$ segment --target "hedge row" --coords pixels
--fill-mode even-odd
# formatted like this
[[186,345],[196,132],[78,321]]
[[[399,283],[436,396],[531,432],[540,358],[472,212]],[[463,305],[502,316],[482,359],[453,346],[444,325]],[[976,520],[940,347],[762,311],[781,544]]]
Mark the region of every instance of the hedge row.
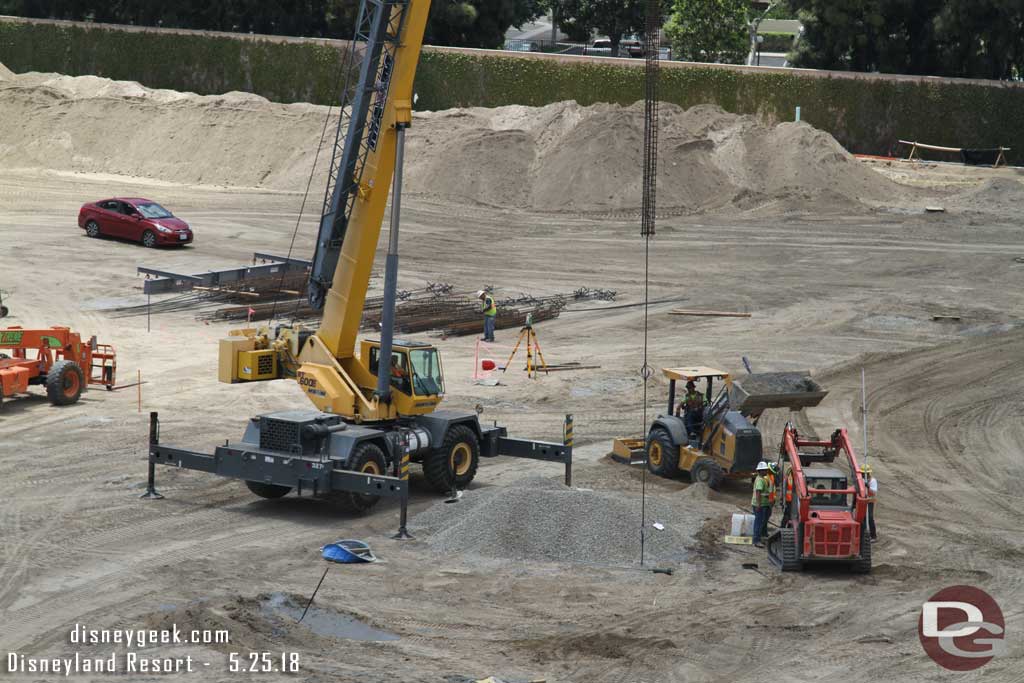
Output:
[[[661,71],[660,95],[662,100],[686,107],[704,103],[717,104],[731,112],[762,115],[775,120],[792,120],[796,105],[802,108],[802,119],[833,134],[848,150],[881,155],[890,151],[898,137],[940,145],[982,147],[1009,146],[1015,159],[1024,145],[1024,88],[1010,84],[843,74],[668,64]],[[337,45],[318,41],[285,40],[155,30],[141,31],[63,22],[0,21],[0,61],[16,72],[49,71],[75,75],[89,74],[138,82],[146,86],[213,94],[236,90],[256,93],[274,101],[329,103],[334,98],[340,55]],[[585,105],[600,102],[630,104],[643,97],[643,64],[633,60],[590,60],[495,52],[426,49],[423,53],[417,83],[419,109],[432,110],[466,106],[541,105],[572,98]]]

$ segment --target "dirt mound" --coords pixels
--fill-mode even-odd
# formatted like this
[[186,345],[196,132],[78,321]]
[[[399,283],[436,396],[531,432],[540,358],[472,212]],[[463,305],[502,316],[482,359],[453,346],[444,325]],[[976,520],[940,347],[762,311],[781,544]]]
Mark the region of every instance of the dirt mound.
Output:
[[[308,104],[277,105],[255,95],[235,92],[214,96],[149,89],[137,84],[96,77],[30,73],[0,79],[0,163],[10,166],[148,177],[177,183],[225,185],[297,191],[305,187],[328,109]],[[406,188],[411,193],[447,200],[545,211],[596,212],[637,209],[641,199],[643,107],[601,104],[584,107],[570,101],[538,108],[515,106],[420,113],[408,141]],[[803,123],[766,124],[754,117],[733,115],[711,105],[684,110],[671,104],[661,108],[658,207],[694,212],[744,210],[785,199],[828,207],[891,201],[898,186],[855,160],[829,135]],[[328,152],[323,150],[313,187],[324,186]]]
[[[621,210],[638,207],[641,195],[643,108],[640,103],[627,107],[604,104],[583,107],[572,101],[535,108],[515,106],[492,109],[452,110],[422,114],[415,135],[409,136],[409,191],[497,206],[517,205],[545,211]],[[831,136],[804,123],[766,124],[754,117],[729,114],[716,106],[699,106],[687,110],[668,104],[661,106],[658,207],[703,211],[761,203],[782,198],[841,200],[848,202],[883,202],[893,197],[898,187],[851,156]]]
[[1004,178],[1000,177],[986,180],[976,187],[961,193],[952,198],[952,203],[968,209],[995,212],[1020,210],[1024,205],[1024,183],[1012,178]]
[[10,79],[16,75],[9,69],[0,61],[0,80]]
[[255,187],[290,190],[303,188],[315,153],[326,109],[305,104],[279,105],[247,93],[206,96],[145,88],[137,83],[116,81],[92,76],[69,77],[51,74],[27,73],[0,82],[0,163],[13,168],[35,168],[144,177],[179,183]]
[[[617,492],[567,488],[552,480],[528,479],[511,486],[470,491],[456,504],[438,503],[414,518],[409,526],[436,552],[461,556],[467,554],[499,559],[609,565],[627,565],[639,559],[640,498]],[[645,557],[650,561],[680,562],[686,559],[686,546],[691,545],[704,517],[699,505],[683,505],[677,500],[670,504],[649,495],[647,502],[648,525],[659,522],[665,527],[662,531],[648,526],[645,544]]]

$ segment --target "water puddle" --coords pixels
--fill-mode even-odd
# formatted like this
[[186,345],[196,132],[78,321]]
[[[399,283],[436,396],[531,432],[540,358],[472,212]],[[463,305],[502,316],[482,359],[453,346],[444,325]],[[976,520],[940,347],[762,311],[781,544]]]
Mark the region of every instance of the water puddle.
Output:
[[[387,641],[398,640],[401,636],[375,628],[353,616],[337,612],[331,609],[317,606],[314,602],[300,624],[319,636],[366,641]],[[294,623],[302,616],[305,604],[298,604],[289,596],[275,592],[261,599],[261,612],[267,616],[281,617]]]

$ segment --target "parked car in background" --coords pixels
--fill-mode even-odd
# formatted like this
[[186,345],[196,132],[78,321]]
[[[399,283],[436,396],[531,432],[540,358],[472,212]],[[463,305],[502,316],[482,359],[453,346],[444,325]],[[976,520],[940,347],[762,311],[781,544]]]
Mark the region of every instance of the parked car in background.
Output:
[[611,39],[595,39],[591,46],[586,49],[586,54],[598,56],[610,56],[612,51]]
[[537,42],[526,40],[511,39],[505,41],[504,50],[508,51],[527,52],[536,52],[540,51],[540,46]]
[[117,237],[140,242],[148,248],[166,245],[185,245],[193,242],[193,232],[188,224],[154,201],[142,198],[128,198],[118,197],[84,204],[80,210],[78,218],[79,227],[85,230],[89,237],[97,238],[103,236]]
[[[644,44],[635,36],[628,36],[620,39],[618,57],[642,57],[645,55]],[[610,39],[604,38],[597,38],[591,45],[586,48],[585,54],[595,56],[612,56],[612,43]]]
[[643,44],[638,38],[630,36],[632,37],[623,38],[620,43],[619,52],[620,56],[627,56],[637,58],[645,56],[645,49]]

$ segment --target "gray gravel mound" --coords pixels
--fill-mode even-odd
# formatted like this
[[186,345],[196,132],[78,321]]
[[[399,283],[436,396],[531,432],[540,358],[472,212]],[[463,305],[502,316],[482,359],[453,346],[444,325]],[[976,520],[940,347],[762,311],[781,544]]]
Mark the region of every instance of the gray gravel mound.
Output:
[[[529,479],[506,487],[467,491],[457,504],[439,502],[410,521],[411,531],[440,554],[473,555],[500,559],[610,565],[632,564],[638,560],[640,549],[640,495],[568,488],[550,479]],[[678,499],[666,500],[647,495],[645,560],[651,562],[679,562],[685,559],[686,551],[704,518],[699,509]],[[650,525],[658,521],[666,527],[659,531]]]

